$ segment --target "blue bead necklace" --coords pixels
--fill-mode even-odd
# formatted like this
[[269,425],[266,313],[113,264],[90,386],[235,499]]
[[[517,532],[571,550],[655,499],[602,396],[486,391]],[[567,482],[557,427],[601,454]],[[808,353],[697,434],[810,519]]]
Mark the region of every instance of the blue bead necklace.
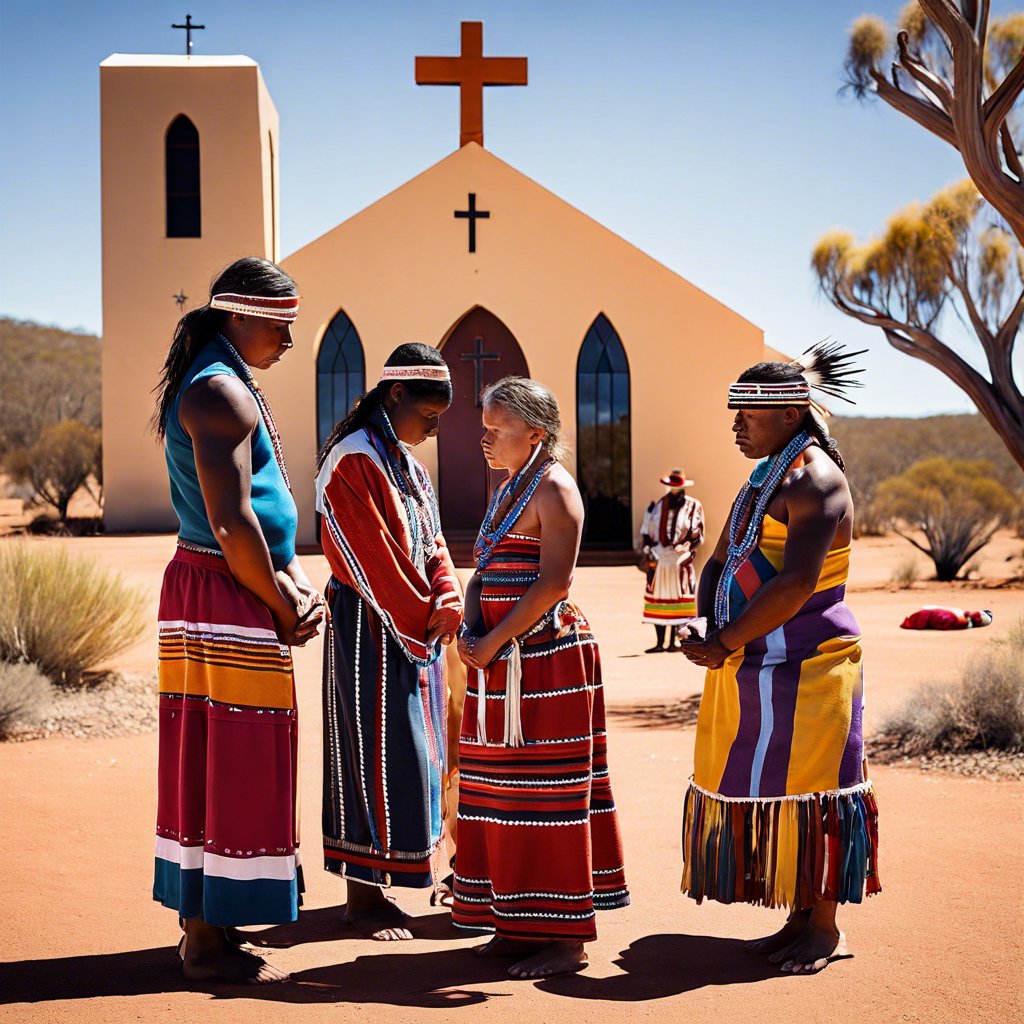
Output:
[[549,466],[556,461],[552,458],[545,459],[537,468],[531,480],[520,496],[510,507],[498,525],[494,526],[494,515],[500,503],[516,490],[539,455],[543,445],[538,444],[527,463],[503,485],[495,490],[479,532],[474,549],[474,555],[478,570],[482,570],[492,561],[496,547],[514,526],[534,493]]
[[782,452],[763,460],[757,464],[736,500],[730,517],[727,559],[718,583],[715,600],[715,619],[718,629],[723,628],[729,620],[729,595],[736,573],[752,552],[757,543],[767,507],[794,462],[813,442],[807,431],[800,431],[787,445]]

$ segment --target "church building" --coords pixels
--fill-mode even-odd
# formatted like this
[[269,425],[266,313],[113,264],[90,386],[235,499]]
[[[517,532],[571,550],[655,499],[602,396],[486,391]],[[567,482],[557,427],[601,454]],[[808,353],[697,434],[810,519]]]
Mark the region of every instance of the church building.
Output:
[[162,453],[148,429],[157,377],[181,312],[205,303],[211,278],[240,255],[261,255],[279,262],[297,281],[303,300],[293,331],[295,347],[262,381],[275,411],[300,517],[299,543],[315,545],[314,482],[316,452],[333,425],[377,378],[385,357],[400,343],[419,340],[439,347],[451,368],[455,398],[436,438],[415,449],[435,479],[445,533],[457,544],[476,533],[493,482],[480,453],[480,388],[509,373],[532,376],[550,386],[560,401],[570,462],[586,504],[585,548],[598,558],[628,560],[646,503],[663,492],[658,479],[673,467],[684,467],[708,513],[710,548],[748,466],[733,445],[725,391],[738,372],[766,356],[762,330],[523,174],[483,147],[483,87],[527,84],[527,59],[484,57],[480,23],[463,23],[461,55],[416,59],[416,82],[461,88],[461,143],[453,153],[283,260],[279,251],[279,119],[257,64],[243,56],[114,55],[101,63],[104,365],[103,380],[105,523],[107,531],[158,531],[175,529]]

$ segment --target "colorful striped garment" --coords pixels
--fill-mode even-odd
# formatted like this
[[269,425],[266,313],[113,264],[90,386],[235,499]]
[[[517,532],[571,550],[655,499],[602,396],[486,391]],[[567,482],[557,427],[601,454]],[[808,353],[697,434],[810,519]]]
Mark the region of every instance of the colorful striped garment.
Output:
[[[596,938],[595,910],[614,909],[629,904],[616,811],[609,780],[600,661],[596,641],[584,616],[567,600],[551,610],[521,643],[521,721],[524,745],[505,745],[507,661],[495,661],[474,680],[471,672],[460,740],[459,842],[456,857],[453,921],[459,927],[492,931],[509,939],[590,941]],[[492,562],[482,571],[481,608],[486,629],[494,628],[539,575],[540,542],[537,538],[510,533],[496,544]]]
[[[707,673],[697,726],[694,778],[685,798],[683,833],[684,873],[681,888],[693,898],[808,909],[817,898],[851,903],[879,891],[877,806],[873,789],[866,776],[862,733],[863,677],[859,627],[844,600],[851,549],[843,546],[828,553],[814,594],[790,621],[732,653],[721,667]],[[756,548],[737,571],[730,590],[730,619],[735,619],[755,592],[781,570],[787,531],[785,525],[765,515]]]
[[[375,428],[365,428],[342,439],[330,453],[317,479],[317,507],[323,518],[322,545],[333,575],[326,591],[333,615],[324,651],[324,778],[322,822],[325,869],[368,884],[428,887],[439,877],[444,821],[447,709],[443,662],[438,645],[426,646],[428,623],[435,606],[461,607],[460,589],[444,540],[437,528],[437,505],[426,469],[405,450],[395,451]],[[412,521],[391,461],[399,455],[421,502]]]
[[200,918],[212,925],[228,926],[285,923],[296,920],[302,887],[296,816],[297,734],[295,692],[290,651],[279,642],[269,610],[235,580],[221,554],[180,547],[165,572],[159,607],[159,777],[154,898],[185,918]]
[[696,580],[694,560],[696,550],[702,542],[704,531],[704,515],[701,503],[692,497],[685,497],[680,504],[673,503],[671,493],[648,505],[641,527],[641,535],[655,541],[651,548],[652,560],[648,565],[644,598],[643,622],[660,626],[682,625],[696,616]]

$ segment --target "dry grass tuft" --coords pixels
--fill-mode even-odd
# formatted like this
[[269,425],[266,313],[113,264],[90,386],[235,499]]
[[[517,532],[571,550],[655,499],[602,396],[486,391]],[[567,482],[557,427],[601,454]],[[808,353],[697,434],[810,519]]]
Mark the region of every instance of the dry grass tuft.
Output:
[[907,555],[897,565],[891,575],[891,582],[900,589],[908,589],[921,578],[921,567],[918,558],[913,555]]
[[52,702],[54,689],[49,681],[36,666],[25,662],[15,663],[0,662],[0,739],[6,738],[18,726],[32,726],[38,723]]
[[64,551],[29,543],[11,541],[0,546],[0,662],[31,662],[54,683],[78,684],[139,638],[145,627],[146,593],[140,589],[128,586],[120,575],[109,572],[93,561],[72,558]]
[[1024,751],[1024,621],[1023,617],[1005,639],[988,644],[964,669],[960,679],[954,683],[922,685],[905,704],[884,721],[881,733],[896,744],[903,753],[914,755],[960,751],[995,750],[1013,752]]

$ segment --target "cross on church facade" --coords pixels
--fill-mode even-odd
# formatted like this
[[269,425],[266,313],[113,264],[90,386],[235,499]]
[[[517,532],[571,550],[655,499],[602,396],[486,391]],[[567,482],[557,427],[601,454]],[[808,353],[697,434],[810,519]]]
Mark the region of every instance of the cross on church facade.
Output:
[[417,84],[458,86],[460,90],[460,148],[473,141],[483,146],[483,88],[489,86],[527,86],[527,57],[483,57],[483,22],[461,22],[461,52],[458,57],[418,56],[415,60],[415,79]]
[[468,242],[468,250],[471,254],[476,252],[476,219],[490,219],[490,211],[476,210],[476,193],[468,193],[468,210],[454,211],[454,218],[459,219],[467,219],[469,231]]
[[182,29],[186,31],[186,56],[191,56],[192,48],[192,40],[191,35],[194,30],[204,30],[206,26],[193,24],[191,21],[191,14],[186,14],[186,22],[184,25],[172,24],[172,29]]
[[475,379],[475,404],[479,407],[481,403],[481,397],[484,385],[483,378],[483,362],[500,362],[500,354],[492,352],[483,352],[483,338],[478,336],[474,340],[474,351],[461,354],[461,361],[474,361]]

